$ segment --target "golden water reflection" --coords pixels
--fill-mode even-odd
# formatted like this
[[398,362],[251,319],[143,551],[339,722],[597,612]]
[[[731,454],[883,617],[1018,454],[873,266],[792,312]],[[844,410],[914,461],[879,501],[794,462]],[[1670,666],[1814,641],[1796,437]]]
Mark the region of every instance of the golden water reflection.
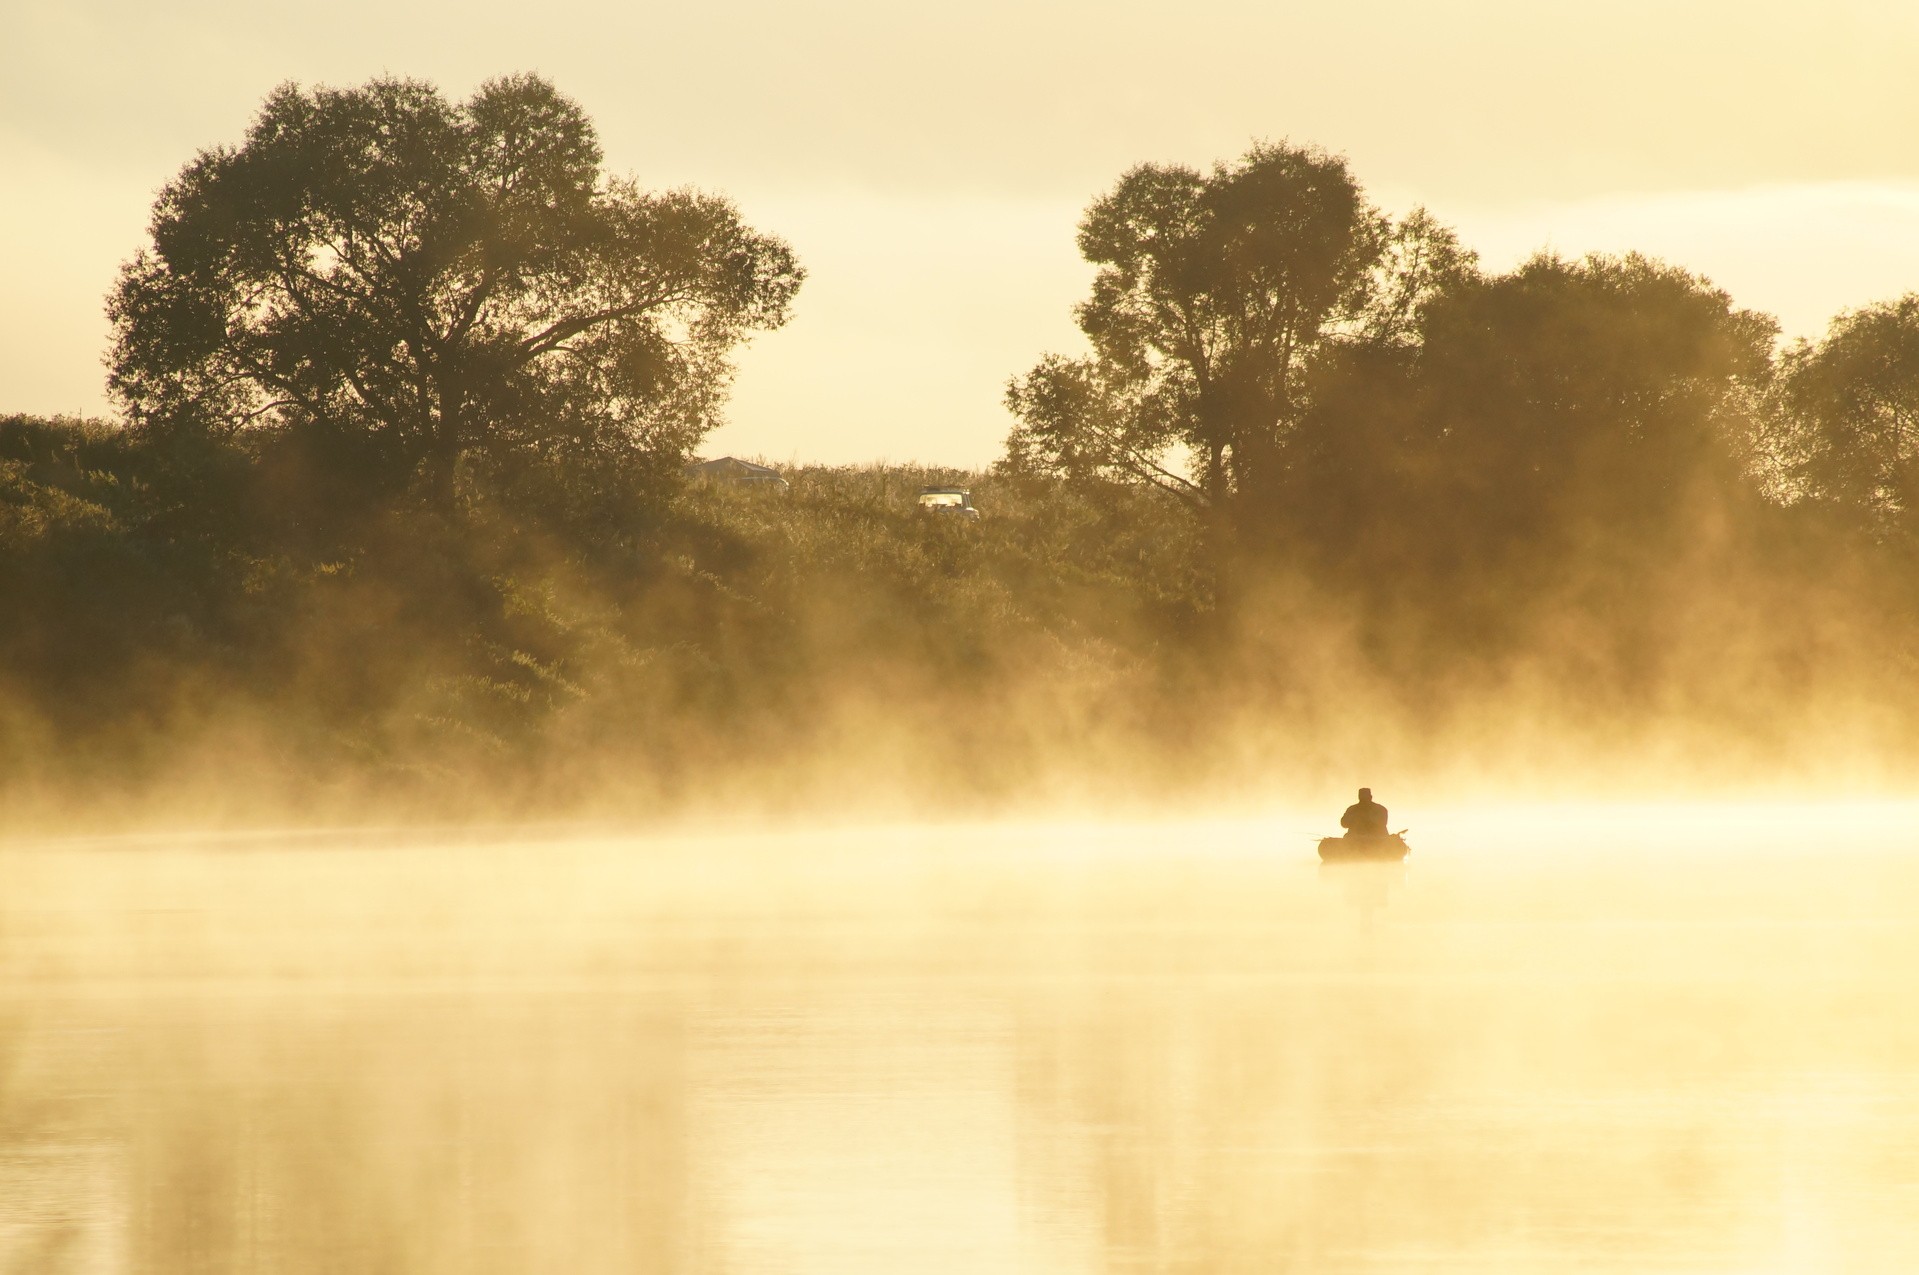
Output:
[[1917,812],[1885,806],[1552,815],[1572,836],[1490,838],[1498,811],[1437,816],[1406,868],[1320,869],[1302,820],[633,839],[262,839],[17,846],[0,864],[0,1272],[860,1272],[1910,1270],[1919,1243],[1919,1026],[1907,1006],[1919,960]]

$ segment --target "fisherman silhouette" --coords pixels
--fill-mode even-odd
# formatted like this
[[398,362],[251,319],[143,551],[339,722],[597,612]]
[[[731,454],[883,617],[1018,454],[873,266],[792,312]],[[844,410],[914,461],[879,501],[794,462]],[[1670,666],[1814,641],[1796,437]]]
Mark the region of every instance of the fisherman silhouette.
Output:
[[1388,810],[1372,800],[1371,788],[1360,788],[1358,792],[1358,801],[1344,812],[1340,821],[1347,837],[1385,836],[1388,832]]

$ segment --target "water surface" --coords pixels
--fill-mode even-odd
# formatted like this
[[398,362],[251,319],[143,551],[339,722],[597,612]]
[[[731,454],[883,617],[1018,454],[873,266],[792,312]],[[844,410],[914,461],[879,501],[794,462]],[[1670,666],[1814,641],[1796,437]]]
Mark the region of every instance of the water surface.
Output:
[[1919,1255],[1919,1031],[1908,990],[1919,969],[1919,808],[1883,806],[1455,810],[1428,817],[1404,868],[1320,868],[1305,820],[892,829],[782,835],[187,838],[18,845],[0,853],[0,1272],[821,1272],[1910,1271]]

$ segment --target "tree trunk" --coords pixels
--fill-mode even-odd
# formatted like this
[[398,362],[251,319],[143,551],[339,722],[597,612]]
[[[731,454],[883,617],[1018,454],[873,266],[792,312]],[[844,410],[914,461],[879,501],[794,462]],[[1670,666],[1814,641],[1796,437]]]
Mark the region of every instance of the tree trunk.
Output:
[[437,381],[440,411],[425,463],[425,496],[430,503],[439,509],[450,509],[454,503],[458,462],[463,450],[464,424],[461,393],[455,377],[443,367]]

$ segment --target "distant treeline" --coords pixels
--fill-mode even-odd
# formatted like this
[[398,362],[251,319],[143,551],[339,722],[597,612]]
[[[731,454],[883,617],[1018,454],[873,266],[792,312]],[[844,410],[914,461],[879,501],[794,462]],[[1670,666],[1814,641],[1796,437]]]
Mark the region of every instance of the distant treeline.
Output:
[[[1091,354],[1044,358],[1007,390],[1016,425],[993,472],[801,468],[787,493],[687,483],[680,468],[715,424],[739,341],[784,321],[804,276],[790,250],[710,194],[646,191],[602,172],[591,123],[543,80],[517,76],[456,105],[415,81],[273,94],[241,146],[203,151],[159,197],[150,238],[109,298],[116,421],[0,418],[0,796],[14,817],[350,818],[381,810],[479,816],[859,804],[956,813],[1007,802],[1160,797],[1353,776],[1705,778],[1892,773],[1919,747],[1919,296],[1840,315],[1823,341],[1781,345],[1776,325],[1685,270],[1639,257],[1535,260],[1492,274],[1424,212],[1393,220],[1372,207],[1342,160],[1312,149],[1265,145],[1210,171],[1144,165],[1088,208],[1079,247],[1099,273],[1078,314]],[[921,484],[971,484],[978,522],[918,513]]]
[[[285,809],[343,819],[383,808],[448,815],[598,810],[622,814],[937,800],[949,814],[1069,789],[1072,768],[1112,776],[1139,741],[1190,730],[1187,692],[1209,605],[1193,539],[1149,493],[900,467],[794,469],[787,494],[702,484],[635,494],[632,508],[593,534],[475,494],[448,510],[401,501],[358,517],[315,553],[305,512],[276,499],[283,478],[251,458],[224,472],[222,516],[208,525],[170,486],[184,480],[198,501],[205,476],[180,477],[150,440],[120,426],[18,418],[0,420],[1,739],[15,814],[63,805],[80,792],[104,811],[180,810],[245,818]],[[990,514],[977,524],[918,511],[921,485],[967,482]]]

